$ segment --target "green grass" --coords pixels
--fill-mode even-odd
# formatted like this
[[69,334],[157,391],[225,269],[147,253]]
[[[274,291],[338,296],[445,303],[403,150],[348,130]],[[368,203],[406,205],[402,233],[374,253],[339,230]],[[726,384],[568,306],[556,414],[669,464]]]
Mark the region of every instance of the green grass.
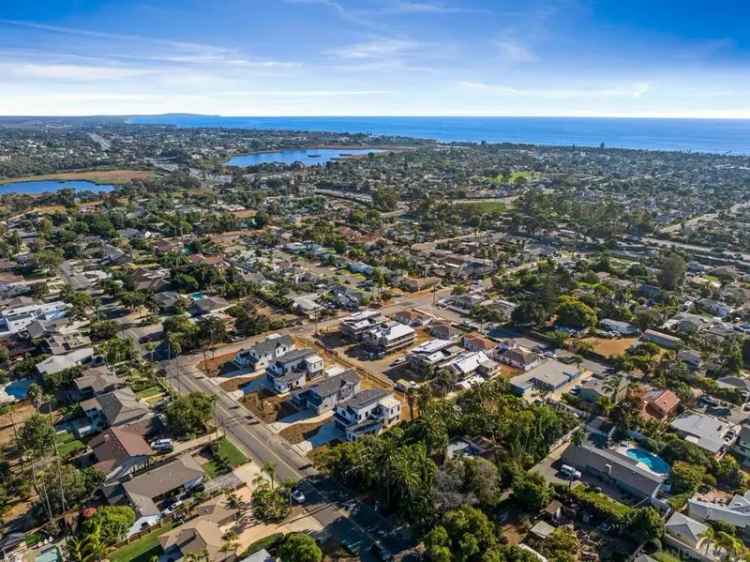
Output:
[[35,546],[43,540],[44,536],[39,532],[35,532],[30,534],[25,537],[25,542],[28,547],[31,548]]
[[162,388],[158,385],[154,385],[146,388],[136,393],[136,397],[141,400],[144,400],[158,395],[164,392]]
[[133,542],[124,546],[109,554],[108,559],[112,562],[149,562],[154,555],[159,555],[162,550],[158,540],[160,536],[172,529],[173,523],[169,523],[163,527],[154,530]]
[[64,431],[56,434],[57,453],[61,456],[66,457],[78,451],[86,448],[86,445],[82,442],[74,437],[70,432]]
[[604,515],[610,515],[619,519],[623,519],[632,509],[626,505],[615,500],[604,494],[582,485],[583,486],[577,486],[571,490],[572,495],[584,503],[587,504]]
[[470,205],[475,208],[481,213],[485,214],[498,213],[504,212],[506,210],[506,206],[504,202],[500,201],[492,200],[479,200],[475,202],[462,202],[461,205]]
[[228,440],[224,437],[219,440],[217,445],[218,449],[216,456],[217,458],[213,458],[207,463],[203,467],[209,477],[213,478],[226,473],[233,468],[246,463],[248,459],[243,453]]
[[241,557],[247,557],[263,549],[269,550],[275,546],[277,546],[284,540],[284,534],[280,532],[272,534],[257,541],[248,546],[248,548],[242,553]]

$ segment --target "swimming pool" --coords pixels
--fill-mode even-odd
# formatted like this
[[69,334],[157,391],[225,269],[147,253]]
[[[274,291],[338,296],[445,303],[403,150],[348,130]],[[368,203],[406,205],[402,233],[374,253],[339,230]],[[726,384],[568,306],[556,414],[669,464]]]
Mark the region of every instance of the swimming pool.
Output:
[[645,465],[651,471],[658,474],[667,474],[670,470],[669,464],[659,457],[650,452],[640,448],[629,448],[626,452],[627,456],[636,461]]
[[56,546],[43,551],[36,557],[36,562],[62,562],[62,557],[59,548]]

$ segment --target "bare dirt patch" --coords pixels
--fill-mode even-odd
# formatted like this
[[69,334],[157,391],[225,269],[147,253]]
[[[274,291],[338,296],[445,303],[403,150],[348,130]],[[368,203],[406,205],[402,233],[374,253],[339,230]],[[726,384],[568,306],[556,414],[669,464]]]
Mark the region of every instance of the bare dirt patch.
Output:
[[16,429],[20,429],[21,425],[29,418],[31,417],[36,410],[32,404],[27,403],[12,406],[13,410],[0,416],[0,447],[4,447],[12,443],[15,439],[14,422]]
[[258,375],[253,375],[251,376],[240,376],[234,377],[221,383],[221,388],[227,392],[230,392],[238,390],[249,382],[258,378]]
[[281,431],[279,435],[291,444],[296,444],[311,438],[316,434],[321,427],[331,420],[323,420],[318,422],[306,423],[297,423]]
[[255,416],[259,418],[265,423],[273,423],[298,411],[288,402],[288,396],[277,396],[264,388],[258,392],[250,393],[244,396],[241,400],[242,404],[250,410]]
[[581,341],[590,343],[593,347],[594,352],[604,357],[616,357],[621,355],[634,344],[637,338],[615,338],[611,339],[591,337],[582,339]]

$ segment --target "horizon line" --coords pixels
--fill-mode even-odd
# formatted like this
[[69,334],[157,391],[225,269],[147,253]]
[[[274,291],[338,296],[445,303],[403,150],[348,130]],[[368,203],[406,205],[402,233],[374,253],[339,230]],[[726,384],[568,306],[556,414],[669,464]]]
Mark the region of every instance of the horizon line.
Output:
[[0,114],[0,119],[32,119],[55,118],[69,119],[100,118],[130,118],[180,116],[189,117],[201,117],[231,119],[239,118],[252,119],[336,119],[367,118],[381,119],[398,118],[421,119],[439,118],[446,119],[464,119],[468,118],[483,119],[610,119],[691,120],[750,121],[750,113],[746,116],[694,115],[658,115],[650,114],[634,115],[612,114],[589,115],[519,114],[514,115],[502,114],[353,114],[328,114],[306,115],[283,114],[271,115],[251,115],[211,113],[196,113],[180,111],[172,112],[146,113],[105,113],[83,114],[38,114],[34,115],[22,114]]

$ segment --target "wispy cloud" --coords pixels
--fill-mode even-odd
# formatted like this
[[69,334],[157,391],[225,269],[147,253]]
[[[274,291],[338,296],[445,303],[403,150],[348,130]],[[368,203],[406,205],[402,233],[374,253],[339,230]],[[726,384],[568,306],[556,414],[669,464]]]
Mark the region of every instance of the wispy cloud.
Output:
[[492,43],[497,50],[503,61],[515,64],[539,62],[539,58],[530,48],[518,41],[513,39],[503,39],[501,40],[494,40]]
[[[107,49],[116,49],[121,42],[124,52],[110,56],[127,59],[178,64],[243,66],[249,68],[291,68],[301,66],[301,62],[268,60],[257,57],[248,57],[237,49],[201,43],[167,39],[130,34],[110,33],[84,29],[50,25],[27,21],[0,19],[0,26],[18,27],[53,34],[60,34],[105,41]],[[140,52],[132,45],[148,47]],[[49,57],[58,53],[48,53]]]
[[0,65],[5,68],[4,74],[22,78],[80,81],[90,81],[123,79],[155,74],[156,70],[137,68],[130,68],[111,66],[78,65],[70,64],[35,64],[6,64]]
[[518,88],[506,85],[489,84],[481,82],[463,81],[458,85],[466,89],[504,96],[544,99],[563,100],[585,99],[609,97],[619,97],[640,98],[651,91],[651,85],[646,82],[637,82],[613,87],[571,88]]
[[413,54],[423,49],[424,45],[419,42],[407,39],[387,38],[382,38],[328,50],[324,53],[340,58],[347,59],[370,60],[397,57],[407,54]]
[[446,14],[471,13],[487,13],[489,11],[470,8],[448,5],[444,3],[402,0],[395,2],[380,9],[371,10],[370,13],[386,15],[431,14],[441,15]]

